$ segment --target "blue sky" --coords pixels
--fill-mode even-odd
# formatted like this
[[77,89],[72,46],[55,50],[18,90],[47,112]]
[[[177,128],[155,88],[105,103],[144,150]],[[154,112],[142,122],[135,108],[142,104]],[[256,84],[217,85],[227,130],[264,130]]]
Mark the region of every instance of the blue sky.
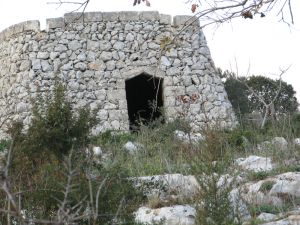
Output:
[[[300,101],[300,63],[299,59],[300,47],[300,10],[300,0],[293,0],[295,25],[290,27],[282,22],[278,22],[280,18],[275,16],[276,11],[264,18],[258,18],[253,20],[240,18],[215,29],[215,27],[207,27],[204,30],[211,52],[213,58],[217,67],[224,69],[229,69],[236,72],[238,67],[239,75],[246,75],[249,69],[249,74],[263,75],[278,79],[279,70],[291,66],[288,72],[283,76],[283,80],[291,84],[297,92],[297,97]],[[62,17],[63,14],[72,10],[71,5],[57,8],[57,5],[48,4],[46,3],[57,0],[10,0],[1,3],[0,14],[0,31],[13,24],[28,20],[40,20],[43,29],[45,25],[46,18]],[[156,10],[162,13],[174,15],[191,15],[190,4],[185,4],[186,0],[151,0],[151,7],[141,6],[132,7],[132,0],[112,0],[108,1],[92,0],[91,1],[86,11],[109,11]]]

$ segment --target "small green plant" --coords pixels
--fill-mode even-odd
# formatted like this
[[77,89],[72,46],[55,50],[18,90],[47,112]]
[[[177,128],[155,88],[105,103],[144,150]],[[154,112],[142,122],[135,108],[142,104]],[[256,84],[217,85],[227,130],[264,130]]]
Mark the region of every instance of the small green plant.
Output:
[[197,224],[206,225],[211,225],[215,224],[222,225],[229,225],[240,224],[236,219],[239,218],[230,199],[230,191],[232,190],[234,183],[234,175],[232,180],[230,180],[225,177],[222,178],[222,184],[220,184],[221,176],[225,173],[232,161],[232,152],[230,152],[229,144],[224,136],[226,137],[226,133],[218,130],[206,130],[205,134],[206,138],[200,146],[199,145],[198,153],[192,161],[193,171],[197,176],[198,182],[200,186],[200,190],[197,199],[199,202],[199,206],[197,210],[197,219],[196,217]]
[[102,133],[95,137],[93,137],[91,142],[96,145],[105,146],[109,146],[116,145],[120,146],[125,144],[128,141],[135,141],[136,137],[136,135],[131,133],[116,133],[110,130],[109,130]]
[[276,206],[269,204],[261,204],[263,205],[254,206],[250,207],[250,213],[254,219],[258,215],[264,212],[264,213],[268,213],[277,214],[283,211],[282,207]]
[[0,140],[0,152],[2,152],[6,149],[7,149],[9,145],[9,141],[5,140]]
[[271,190],[273,186],[276,182],[274,181],[265,181],[260,187],[259,191],[260,191],[266,194],[267,193]]
[[270,172],[264,171],[261,171],[257,172],[250,172],[248,175],[248,179],[252,181],[264,180],[265,179],[270,175]]
[[54,152],[59,159],[64,155],[68,154],[71,148],[75,147],[78,150],[89,143],[89,136],[91,129],[97,122],[94,115],[86,108],[82,108],[77,112],[72,111],[71,103],[66,99],[64,87],[59,83],[55,88],[52,96],[48,96],[46,102],[41,95],[34,101],[33,110],[33,117],[32,122],[27,132],[24,136],[24,140],[22,144],[23,150],[29,154],[39,154],[43,151],[49,151]]

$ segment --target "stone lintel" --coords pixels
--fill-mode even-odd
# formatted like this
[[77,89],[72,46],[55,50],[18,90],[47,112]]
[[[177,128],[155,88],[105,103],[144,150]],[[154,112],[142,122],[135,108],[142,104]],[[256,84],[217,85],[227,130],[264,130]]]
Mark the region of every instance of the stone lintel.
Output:
[[156,67],[150,67],[144,66],[146,67],[137,67],[130,70],[126,72],[123,72],[123,76],[125,80],[127,80],[135,77],[144,73],[150,76],[154,76],[158,78],[163,78],[165,75],[165,73],[159,69],[158,68],[158,71]]

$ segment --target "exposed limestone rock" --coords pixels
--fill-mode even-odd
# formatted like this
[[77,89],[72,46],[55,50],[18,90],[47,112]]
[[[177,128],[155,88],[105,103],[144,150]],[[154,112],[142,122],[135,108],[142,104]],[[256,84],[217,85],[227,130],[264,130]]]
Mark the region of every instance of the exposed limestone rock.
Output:
[[246,183],[243,187],[240,188],[242,198],[250,204],[258,205],[267,204],[277,206],[284,204],[287,200],[287,198],[291,199],[295,199],[300,197],[300,191],[299,187],[300,183],[300,172],[290,172],[282,174],[255,182]]
[[147,207],[142,207],[138,209],[135,213],[135,221],[139,223],[151,225],[153,224],[172,225],[195,225],[196,209],[188,205],[174,205],[176,206],[169,207],[165,207],[156,209],[152,209]]
[[144,146],[142,144],[135,142],[128,141],[123,147],[124,149],[128,151],[129,154],[134,154],[138,152],[138,150],[143,148]]
[[181,174],[167,174],[165,175],[148,176],[133,178],[134,183],[136,188],[140,188],[147,197],[156,196],[162,200],[166,200],[167,201],[171,199],[191,199],[199,192],[200,188],[199,184],[194,176],[185,176]]
[[268,213],[261,213],[257,218],[257,219],[265,222],[273,221],[278,217],[274,214]]
[[252,155],[246,158],[240,158],[236,159],[236,164],[243,169],[246,170],[257,172],[262,171],[268,171],[273,169],[274,167],[274,165],[272,163],[271,158],[267,157],[263,157]]
[[176,130],[174,132],[175,138],[185,143],[191,143],[196,144],[204,140],[205,138],[199,133],[191,133],[189,134],[182,131]]

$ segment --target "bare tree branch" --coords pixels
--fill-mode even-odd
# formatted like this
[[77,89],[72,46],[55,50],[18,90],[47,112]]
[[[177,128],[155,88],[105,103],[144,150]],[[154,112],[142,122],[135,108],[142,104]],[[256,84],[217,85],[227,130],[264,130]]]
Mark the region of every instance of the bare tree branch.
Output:
[[236,74],[238,75],[234,78],[246,87],[250,92],[250,93],[258,99],[258,101],[262,103],[264,108],[264,114],[263,119],[261,124],[261,128],[264,128],[265,125],[268,117],[270,116],[270,117],[274,118],[275,115],[274,104],[279,95],[281,91],[282,85],[282,76],[288,71],[291,66],[289,66],[289,67],[280,71],[279,78],[279,85],[276,92],[275,96],[272,98],[270,102],[267,102],[265,98],[264,100],[264,97],[255,91],[243,80],[239,79],[239,76],[237,72]]

